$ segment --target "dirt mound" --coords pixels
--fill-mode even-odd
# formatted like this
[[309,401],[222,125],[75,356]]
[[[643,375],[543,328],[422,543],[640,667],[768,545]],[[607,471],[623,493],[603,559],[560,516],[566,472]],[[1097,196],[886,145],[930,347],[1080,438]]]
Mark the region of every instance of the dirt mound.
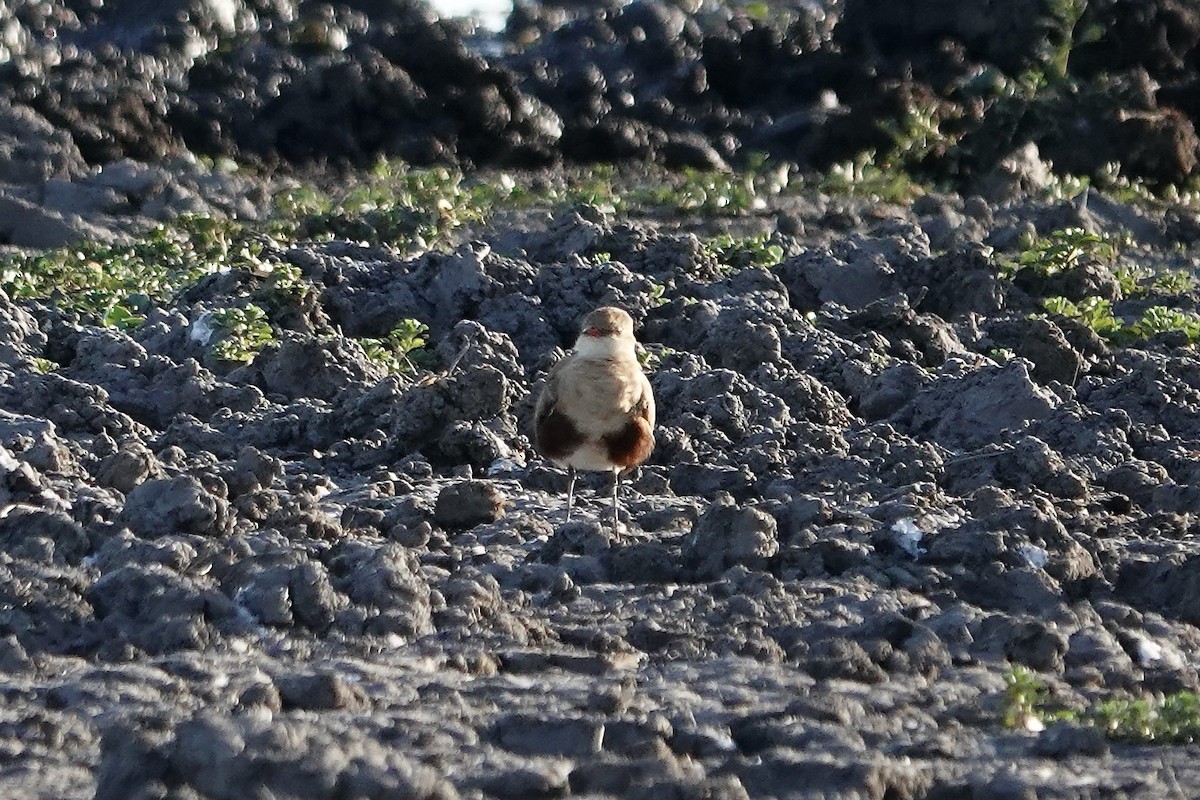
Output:
[[1031,141],[1065,174],[1105,175],[1118,163],[1122,176],[1180,185],[1196,172],[1198,156],[1195,53],[1200,36],[1196,15],[1175,0],[1078,4],[1030,0],[1014,7],[987,2],[919,3],[771,4],[761,13],[649,0],[626,4],[521,3],[503,33],[481,38],[463,24],[438,20],[421,2],[324,4],[284,2],[203,2],[74,4],[60,1],[16,7],[0,63],[0,98],[46,118],[94,165],[125,158],[151,161],[187,150],[244,161],[369,164],[381,156],[413,162],[538,167],[549,163],[655,161],[674,167],[721,169],[761,152],[819,169],[867,154],[945,179],[968,180],[984,175]]

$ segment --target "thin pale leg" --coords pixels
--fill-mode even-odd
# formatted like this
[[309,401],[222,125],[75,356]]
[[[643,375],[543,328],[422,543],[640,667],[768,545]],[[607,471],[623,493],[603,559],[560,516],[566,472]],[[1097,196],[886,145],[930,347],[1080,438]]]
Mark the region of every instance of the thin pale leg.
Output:
[[573,493],[576,476],[576,471],[573,466],[568,468],[569,481],[567,495],[566,522],[570,522],[573,504]]
[[612,494],[612,531],[614,538],[617,534],[619,521],[618,510],[618,496],[620,484],[620,479],[621,471],[618,469],[614,471],[614,478]]

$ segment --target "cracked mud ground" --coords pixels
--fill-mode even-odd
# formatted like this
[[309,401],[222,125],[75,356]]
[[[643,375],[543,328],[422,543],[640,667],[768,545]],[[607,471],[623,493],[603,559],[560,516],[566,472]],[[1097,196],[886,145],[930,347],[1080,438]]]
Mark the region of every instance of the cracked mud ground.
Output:
[[[1081,710],[1108,696],[1197,689],[1200,559],[1194,540],[1200,442],[1200,360],[1179,332],[1114,344],[1064,314],[1031,314],[1046,295],[1101,292],[1123,267],[1195,269],[1182,215],[1104,199],[983,201],[935,193],[903,207],[800,189],[742,217],[669,219],[575,205],[500,216],[463,233],[464,243],[417,255],[342,241],[273,243],[262,259],[297,267],[313,294],[248,366],[218,361],[195,327],[210,309],[246,302],[271,278],[238,269],[210,276],[127,331],[93,325],[47,301],[2,299],[0,598],[2,614],[0,732],[4,796],[51,798],[435,797],[1164,798],[1200,784],[1192,747],[1119,744],[1088,725],[1057,723],[1040,733],[1004,726],[1006,682],[1017,664],[1038,674],[1054,707]],[[540,380],[589,308],[618,303],[637,319],[660,409],[657,451],[627,483],[620,537],[606,529],[606,479],[581,481],[579,520],[563,523],[564,475],[533,456],[527,426]],[[1004,270],[1026,234],[1068,226],[1141,233],[1112,261],[1085,261],[1049,277]],[[379,336],[405,317],[428,322],[429,353],[417,373],[386,374],[353,337]],[[772,243],[780,263],[760,266],[704,243],[727,228],[744,242]],[[1117,302],[1119,314],[1159,301],[1195,310],[1195,291],[1159,298],[1147,283],[1143,298]]]

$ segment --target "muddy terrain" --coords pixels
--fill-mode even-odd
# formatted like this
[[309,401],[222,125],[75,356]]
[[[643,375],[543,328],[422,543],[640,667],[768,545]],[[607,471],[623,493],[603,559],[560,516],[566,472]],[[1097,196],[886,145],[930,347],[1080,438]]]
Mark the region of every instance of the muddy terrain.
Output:
[[[1021,27],[1042,17],[988,18],[984,2],[939,22],[887,18],[866,0],[759,20],[659,3],[587,12],[570,3],[523,6],[508,26],[504,56],[481,55],[463,24],[436,21],[418,4],[163,3],[161,19],[135,3],[1,3],[0,96],[0,569],[0,796],[44,800],[242,800],[246,798],[797,798],[803,800],[1161,800],[1199,793],[1200,554],[1193,511],[1200,503],[1200,203],[1185,188],[1196,155],[1189,111],[1157,104],[1194,75],[1196,37],[1134,37],[1192,13],[1181,3],[1095,3],[1080,20],[1073,67],[1081,81],[1105,62],[1128,71],[1105,86],[1156,75],[1150,106],[1132,117],[1120,90],[1098,120],[1171,124],[1179,150],[1135,150],[1116,170],[1099,142],[1076,169],[1045,160],[1061,144],[1039,126],[1062,97],[1035,96],[995,159],[968,142],[998,142],[983,111],[937,153],[812,97],[814,115],[784,114],[798,87],[839,75],[884,88],[889,72],[850,69],[855,52],[908,69],[902,94],[956,104],[946,64],[1020,69],[1053,63]],[[632,313],[658,406],[657,449],[624,483],[619,530],[608,529],[608,477],[583,476],[572,522],[564,522],[566,476],[533,453],[530,418],[541,380],[572,343],[582,314],[611,303]],[[132,73],[146,89],[99,101],[96,86]],[[444,62],[389,48],[406,37],[442,54]],[[417,171],[380,156],[465,169]],[[300,118],[323,150],[289,135]],[[855,160],[868,145],[892,162]]]

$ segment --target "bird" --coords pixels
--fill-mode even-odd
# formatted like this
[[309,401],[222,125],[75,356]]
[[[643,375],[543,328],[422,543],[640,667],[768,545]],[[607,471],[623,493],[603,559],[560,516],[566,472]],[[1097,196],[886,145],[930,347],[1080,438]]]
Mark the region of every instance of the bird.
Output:
[[535,407],[535,450],[569,473],[566,520],[570,521],[577,470],[613,472],[612,529],[615,537],[618,525],[618,498],[621,474],[647,460],[655,446],[654,432],[656,409],[652,388],[636,357],[633,318],[623,309],[607,306],[595,309],[583,317],[573,350],[550,370]]

